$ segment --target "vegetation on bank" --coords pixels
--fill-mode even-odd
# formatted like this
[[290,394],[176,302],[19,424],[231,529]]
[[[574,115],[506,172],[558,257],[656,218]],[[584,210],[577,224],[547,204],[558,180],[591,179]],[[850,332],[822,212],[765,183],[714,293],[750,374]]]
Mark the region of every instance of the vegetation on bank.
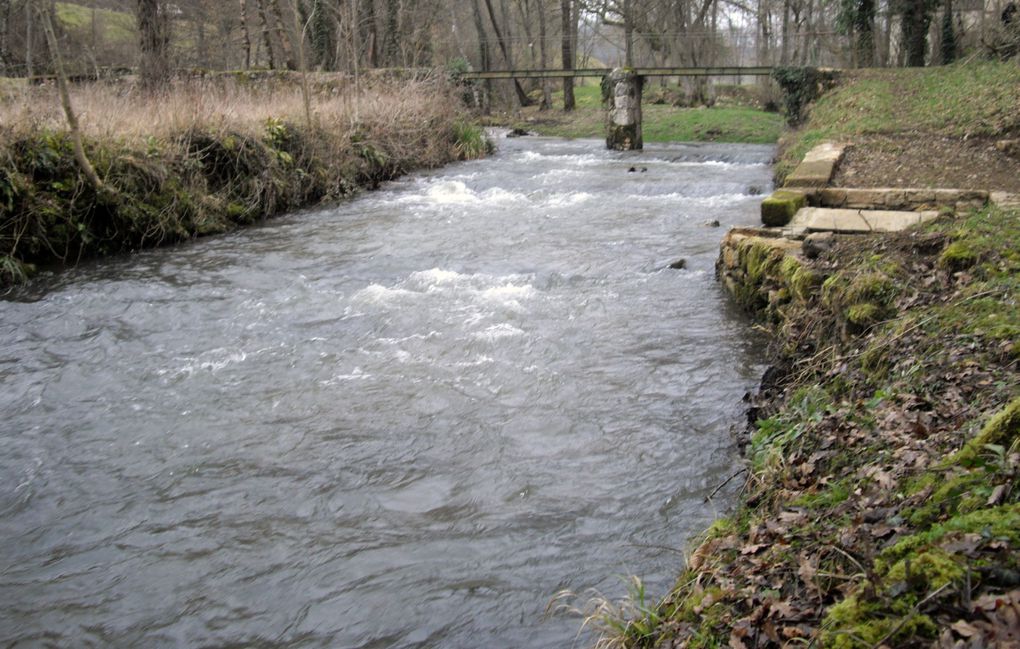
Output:
[[[735,513],[715,523],[699,540],[674,588],[662,600],[653,600],[638,586],[623,604],[595,598],[582,611],[599,647],[812,647],[846,649],[1015,646],[1020,626],[1020,209],[989,207],[966,214],[946,213],[920,229],[899,234],[840,238],[815,261],[795,258],[753,236],[740,242],[736,257],[747,282],[736,290],[737,301],[772,332],[771,366],[750,405],[746,479]],[[930,78],[925,71],[899,71],[909,92],[893,108],[884,91],[894,72],[842,87],[817,103],[805,132],[850,133],[868,121],[870,110],[890,110],[889,128],[903,127],[916,116],[919,136],[962,131],[1001,134],[1016,128],[1016,105],[1005,111],[998,81],[1014,73],[983,64],[971,75],[952,68],[948,80]],[[988,99],[977,107],[952,93],[935,98],[927,89],[983,73],[988,84],[969,85],[971,95]],[[920,119],[926,109],[942,115]]]
[[[741,143],[773,143],[777,141],[782,129],[783,121],[781,115],[742,104],[719,105],[711,108],[689,108],[674,106],[668,94],[659,86],[650,83],[645,89],[643,107],[643,137],[646,142],[686,141],[690,142],[711,141]],[[562,91],[553,94],[553,108],[545,111],[530,108],[512,123],[514,127],[545,136],[573,138],[605,138],[606,112],[602,104],[600,87],[596,84],[580,86],[575,89],[576,110],[566,113],[557,107],[562,107]]]
[[1020,134],[1020,109],[1016,97],[1020,82],[1020,67],[1013,62],[969,62],[935,68],[844,70],[840,84],[815,102],[804,125],[783,137],[776,175],[781,182],[811,148],[822,141],[858,141],[870,135],[902,135],[919,139],[944,138],[968,139]]
[[167,92],[153,96],[119,83],[78,86],[73,99],[81,118],[87,153],[105,186],[99,192],[81,175],[53,88],[15,88],[0,100],[0,285],[21,281],[38,265],[73,263],[83,258],[140,249],[221,232],[303,206],[336,200],[412,170],[484,155],[488,146],[479,128],[471,124],[455,93],[442,81],[377,82],[359,89],[335,86],[342,81],[317,77],[312,125],[307,122],[301,93],[290,76],[283,74],[270,82],[246,83],[246,77],[225,75],[203,81],[182,82]]
[[755,422],[746,450],[749,474],[738,510],[706,532],[673,590],[662,601],[635,600],[622,607],[594,601],[589,613],[605,647],[771,647],[799,645],[845,649],[878,647],[981,646],[1012,646],[1020,603],[1020,272],[1020,211],[991,208],[961,218],[946,216],[919,232],[844,240],[815,262],[800,262],[750,238],[740,249],[741,262],[752,281],[742,299],[774,330],[774,362],[751,412]]

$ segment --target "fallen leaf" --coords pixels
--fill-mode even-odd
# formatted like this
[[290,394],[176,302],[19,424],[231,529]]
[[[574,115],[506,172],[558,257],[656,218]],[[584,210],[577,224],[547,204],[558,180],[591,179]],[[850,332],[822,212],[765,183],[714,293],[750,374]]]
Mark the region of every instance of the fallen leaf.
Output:
[[963,620],[959,620],[950,626],[951,629],[959,635],[965,638],[969,638],[979,633],[978,629],[967,622]]

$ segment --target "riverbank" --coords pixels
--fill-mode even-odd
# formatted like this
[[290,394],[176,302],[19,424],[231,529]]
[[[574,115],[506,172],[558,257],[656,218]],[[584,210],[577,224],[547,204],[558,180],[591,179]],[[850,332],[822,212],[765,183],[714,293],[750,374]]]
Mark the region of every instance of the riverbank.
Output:
[[[944,209],[936,220],[903,233],[843,236],[812,260],[751,236],[732,246],[722,263],[737,270],[736,298],[772,334],[771,365],[749,407],[746,480],[734,515],[716,522],[700,539],[674,589],[662,601],[649,605],[639,588],[622,608],[594,602],[588,623],[601,630],[601,647],[751,647],[808,646],[840,648],[1014,646],[1020,631],[1020,311],[1020,208],[994,206]],[[881,84],[870,76],[849,78],[816,104],[804,128],[787,136],[785,161],[819,142],[819,134],[854,136],[863,160],[872,152],[872,137],[888,137],[900,122],[892,120],[858,131],[862,114],[853,107],[881,105],[889,83],[902,87],[936,86],[935,70],[883,70]],[[985,144],[1015,136],[1020,107],[999,101],[953,103],[951,95],[937,109],[952,119],[912,123],[918,146],[965,122],[981,129]],[[968,92],[993,97],[1015,77],[1015,67],[980,64],[948,71],[954,77],[984,79]],[[896,113],[921,115],[932,103],[928,92],[913,92],[899,98]],[[903,178],[924,179],[927,167],[900,165]],[[937,157],[923,163],[934,168],[944,164]]]
[[[771,144],[777,141],[782,131],[783,120],[778,112],[769,112],[750,104],[751,98],[734,90],[711,108],[699,107],[694,108],[674,106],[672,95],[660,86],[649,84],[644,91],[643,116],[643,137],[646,142],[706,142]],[[575,89],[576,109],[569,113],[562,111],[562,91],[553,94],[553,108],[542,112],[535,107],[524,108],[519,115],[510,119],[496,118],[494,122],[543,136],[573,138],[605,138],[606,111],[602,104],[601,87],[597,84],[581,85]],[[740,101],[732,100],[731,96],[739,97]]]
[[484,155],[488,147],[479,127],[472,125],[454,90],[443,81],[374,81],[351,88],[330,75],[312,76],[312,124],[307,119],[297,74],[275,73],[271,79],[252,79],[243,74],[180,82],[164,95],[147,97],[131,84],[113,82],[74,87],[72,98],[81,120],[86,152],[106,188],[99,192],[79,173],[55,88],[5,85],[0,107],[0,286],[16,283],[30,275],[37,266],[72,264],[82,259],[131,251],[219,233],[302,207],[337,200],[413,170]]

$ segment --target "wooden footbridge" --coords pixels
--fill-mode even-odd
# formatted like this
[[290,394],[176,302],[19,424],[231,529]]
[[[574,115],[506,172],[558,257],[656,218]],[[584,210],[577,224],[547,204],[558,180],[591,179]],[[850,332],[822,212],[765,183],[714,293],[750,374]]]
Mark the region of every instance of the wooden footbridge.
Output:
[[[746,76],[769,76],[775,68],[768,66],[722,66],[710,67],[647,67],[627,69],[635,75],[642,77],[659,76],[674,77]],[[577,69],[510,70],[490,71],[471,71],[459,73],[457,77],[464,80],[507,79],[539,79],[585,77],[606,77],[612,73],[614,69],[604,68],[585,68]]]
[[[616,150],[634,150],[643,148],[641,106],[643,82],[646,77],[665,77],[766,76],[771,75],[774,68],[767,66],[744,67],[738,66],[718,67],[669,67],[623,68],[609,69],[603,68],[524,70],[480,71],[463,72],[457,76],[462,80],[493,80],[544,79],[586,77],[602,77],[608,113],[606,142],[608,148]],[[519,85],[518,92],[524,94]]]

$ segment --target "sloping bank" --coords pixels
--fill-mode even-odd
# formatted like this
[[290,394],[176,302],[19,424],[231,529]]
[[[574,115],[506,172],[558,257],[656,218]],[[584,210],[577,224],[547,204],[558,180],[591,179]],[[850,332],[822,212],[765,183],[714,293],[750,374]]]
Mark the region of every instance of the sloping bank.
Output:
[[993,206],[943,212],[935,220],[903,233],[839,237],[830,249],[811,261],[755,237],[746,237],[728,251],[735,298],[772,332],[772,363],[751,406],[747,479],[735,514],[718,522],[700,539],[673,591],[655,606],[638,599],[623,607],[627,620],[599,611],[589,622],[602,627],[601,646],[640,647],[1016,647],[1020,630],[1020,379],[1020,210]]
[[73,155],[71,139],[61,123],[53,89],[26,89],[0,100],[0,204],[0,286],[20,282],[38,266],[72,264],[84,258],[115,254],[223,232],[299,208],[334,201],[407,172],[486,154],[487,144],[479,128],[470,124],[455,92],[443,81],[375,81],[357,89],[341,79],[317,77],[312,104],[314,122],[308,125],[296,78],[250,78],[245,75],[224,75],[210,80],[182,82],[166,95],[152,98],[116,84],[77,88],[74,100],[82,116],[86,152],[108,189],[98,192],[82,177]]

